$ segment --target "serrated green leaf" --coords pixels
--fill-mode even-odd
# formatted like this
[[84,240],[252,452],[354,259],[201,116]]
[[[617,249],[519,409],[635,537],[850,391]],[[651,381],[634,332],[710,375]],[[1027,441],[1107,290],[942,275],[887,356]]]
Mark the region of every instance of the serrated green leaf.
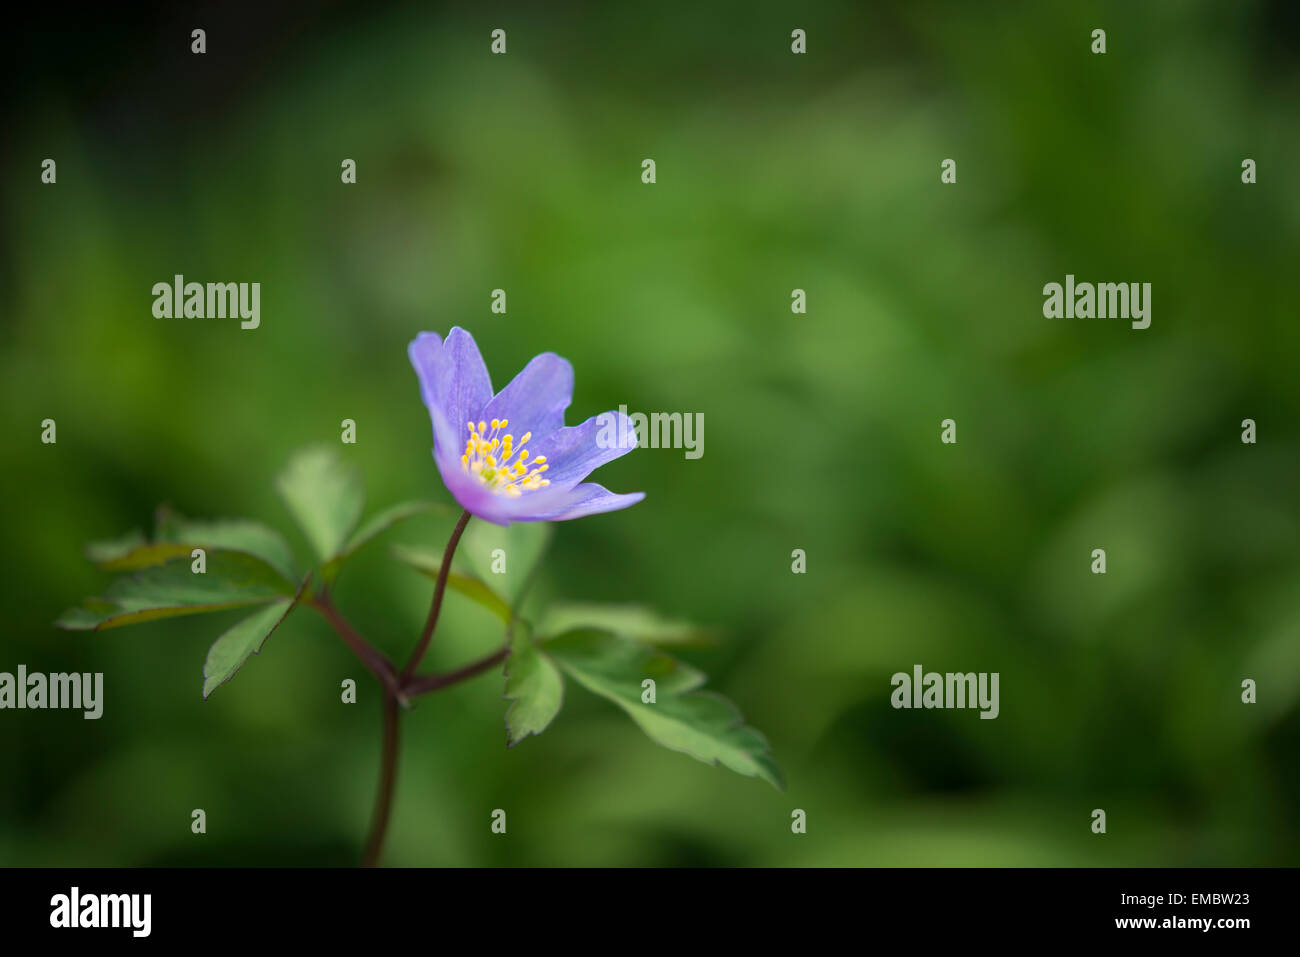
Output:
[[604,630],[647,644],[659,646],[673,646],[703,644],[713,636],[711,631],[684,621],[668,619],[651,608],[633,604],[616,604],[573,602],[561,602],[548,607],[538,630],[541,635],[556,635],[579,628]]
[[246,519],[193,520],[179,516],[164,505],[158,511],[156,539],[148,543],[138,531],[110,541],[91,543],[86,550],[87,557],[104,571],[136,571],[177,558],[191,556],[193,549],[239,551],[258,557],[277,570],[291,583],[297,579],[291,549],[279,533],[263,524]]
[[[720,695],[696,690],[703,681],[703,675],[667,655],[607,632],[581,628],[545,642],[540,648],[570,677],[588,689],[620,706],[655,743],[690,755],[708,764],[720,764],[742,775],[760,777],[781,791],[785,787],[779,770],[773,761],[766,740],[757,730],[745,725],[737,708]],[[656,703],[642,703],[642,683],[648,677],[656,682]]]
[[[473,576],[453,570],[448,573],[447,586],[476,602],[497,616],[505,624],[509,624],[513,616],[509,605],[486,584]],[[417,546],[392,545],[390,549],[392,556],[434,580],[438,577],[442,559],[442,554]]]
[[456,510],[448,504],[419,501],[410,501],[394,505],[380,511],[370,518],[354,533],[340,552],[329,560],[322,569],[322,575],[328,581],[333,579],[344,561],[375,538],[402,521],[424,514],[454,514]]
[[359,520],[364,504],[364,491],[358,469],[344,462],[336,449],[328,446],[316,446],[296,453],[276,481],[278,491],[321,563],[326,563],[342,551]]
[[551,524],[540,522],[516,522],[507,528],[483,521],[471,521],[464,532],[456,556],[457,563],[503,598],[508,606],[514,607],[524,590],[535,567],[548,546],[552,531]]
[[204,664],[203,673],[204,677],[203,694],[204,700],[221,684],[230,679],[252,654],[259,653],[265,641],[293,609],[296,603],[293,599],[285,598],[276,600],[233,626],[216,639],[210,648]]
[[293,584],[301,577],[296,570],[292,550],[281,534],[268,526],[250,519],[215,519],[211,520],[191,519],[170,513],[165,523],[160,523],[160,531],[167,537],[160,537],[156,544],[167,542],[194,547],[244,552],[262,559]]
[[657,695],[681,695],[704,686],[707,677],[696,668],[663,652],[599,629],[580,628],[541,642],[544,653],[551,655],[559,662],[577,668],[609,688],[625,688],[628,696],[640,703],[642,692],[641,682],[647,678],[655,680]]
[[[99,550],[94,553],[102,557],[92,559],[100,570],[122,572],[138,570],[163,563],[175,558],[190,557],[194,546],[180,543],[168,542],[164,543],[141,544],[125,552],[114,554]],[[86,552],[90,555],[90,547]]]
[[55,627],[67,630],[94,630],[99,623],[103,621],[108,614],[117,610],[117,606],[110,602],[95,598],[90,598],[83,601],[82,605],[71,608],[64,612],[54,623]]
[[194,573],[189,555],[148,567],[112,583],[102,598],[91,599],[60,617],[55,626],[71,630],[99,630],[174,616],[202,613],[271,602],[294,593],[295,586],[262,559],[242,552],[214,550],[206,555],[206,573]]
[[505,663],[505,684],[504,697],[510,702],[505,715],[508,745],[513,746],[530,734],[540,734],[552,722],[563,704],[563,677],[552,661],[538,650],[526,626],[518,624],[512,637],[510,654]]

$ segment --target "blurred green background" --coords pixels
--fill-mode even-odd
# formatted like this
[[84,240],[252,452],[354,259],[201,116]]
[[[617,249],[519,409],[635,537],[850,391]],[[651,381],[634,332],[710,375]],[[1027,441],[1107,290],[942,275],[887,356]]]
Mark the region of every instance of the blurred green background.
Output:
[[[1297,863],[1300,723],[1300,398],[1296,307],[1300,52],[1290,3],[689,4],[325,7],[309,15],[229,3],[189,13],[46,16],[15,27],[2,167],[4,608],[0,670],[105,672],[105,713],[0,711],[0,865],[355,864],[378,772],[379,692],[320,618],[298,612],[227,686],[200,700],[205,649],[236,616],[199,616],[96,634],[54,632],[54,617],[111,580],[82,559],[83,543],[147,526],[160,501],[196,517],[254,516],[296,534],[270,483],[292,452],[355,419],[370,511],[407,497],[444,497],[406,344],[421,329],[474,333],[499,389],[536,352],[559,351],[577,369],[571,424],[608,408],[705,414],[705,456],[641,449],[596,476],[612,490],[648,492],[634,509],[559,525],[540,588],[571,599],[640,601],[723,630],[716,644],[684,654],[768,736],[789,783],[787,794],[654,746],[615,708],[570,684],[565,709],[545,735],[505,749],[500,679],[493,674],[424,700],[409,718],[386,862],[396,865],[1220,865]],[[391,656],[405,657],[423,621],[431,584],[373,545],[343,572],[337,602]],[[924,668],[1001,673],[1001,716],[890,708],[890,674]],[[262,325],[152,318],[151,286],[173,277],[262,283]],[[1078,280],[1152,282],[1152,325],[1042,318],[1043,284]],[[447,668],[489,651],[500,637],[491,617],[452,594],[429,664]],[[451,522],[427,518],[385,539],[440,549]],[[508,55],[488,54],[490,30],[507,29]],[[1089,574],[1092,548],[1108,549],[1108,575]],[[208,29],[208,54],[188,53],[193,27]],[[360,703],[340,704],[339,684],[358,678]],[[940,161],[957,159],[958,184],[940,185]],[[58,160],[57,186],[38,181],[43,158]],[[793,288],[808,290],[808,315],[790,314]],[[1259,704],[1240,703],[1244,677],[1259,681]],[[505,838],[488,829],[494,807],[510,815]],[[1242,158],[1257,160],[1259,184],[1240,183]],[[1108,834],[1090,833],[1092,808],[1108,811]],[[1258,421],[1258,445],[1239,441],[1244,417]],[[339,183],[343,158],[357,160],[357,185]],[[57,446],[38,439],[45,417],[58,420]],[[807,550],[808,574],[791,574],[791,549]],[[808,54],[790,54],[793,28],[807,30]],[[958,421],[958,444],[939,443],[945,417]],[[190,834],[194,807],[206,809],[208,834]],[[1089,53],[1095,27],[1107,29],[1108,53]],[[808,834],[791,834],[792,809],[808,812]],[[657,160],[658,183],[640,183],[644,157]],[[507,315],[488,309],[496,287],[508,291]]]

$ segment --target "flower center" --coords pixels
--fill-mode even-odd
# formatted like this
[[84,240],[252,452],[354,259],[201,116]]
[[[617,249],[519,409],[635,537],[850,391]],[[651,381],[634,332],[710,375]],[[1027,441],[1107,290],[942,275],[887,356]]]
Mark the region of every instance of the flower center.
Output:
[[490,421],[468,422],[469,436],[461,458],[463,469],[472,474],[493,493],[519,497],[523,492],[539,489],[551,483],[541,476],[549,468],[544,455],[530,461],[526,445],[532,436],[532,432],[525,432],[516,445],[514,435],[502,431],[508,427],[507,419],[494,419]]

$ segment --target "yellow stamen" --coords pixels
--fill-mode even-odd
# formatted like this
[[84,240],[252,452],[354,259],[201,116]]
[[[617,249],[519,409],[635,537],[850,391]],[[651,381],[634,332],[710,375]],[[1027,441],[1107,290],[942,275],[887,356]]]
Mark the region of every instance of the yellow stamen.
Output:
[[506,419],[467,421],[468,434],[461,460],[462,468],[494,493],[516,497],[527,491],[534,491],[551,483],[540,476],[548,467],[545,456],[539,456],[530,461],[530,451],[525,447],[532,437],[532,432],[526,432],[516,441],[514,434],[502,432],[510,422]]

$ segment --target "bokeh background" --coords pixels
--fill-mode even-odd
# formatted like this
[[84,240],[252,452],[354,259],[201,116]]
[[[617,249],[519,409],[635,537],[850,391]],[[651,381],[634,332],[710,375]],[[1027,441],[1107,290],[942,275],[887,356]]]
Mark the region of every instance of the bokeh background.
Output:
[[[358,444],[341,448],[365,472],[370,510],[408,497],[446,497],[430,458],[430,428],[404,348],[418,330],[471,329],[500,387],[537,351],[557,350],[577,367],[571,423],[608,408],[705,414],[705,456],[644,449],[602,470],[609,488],[648,492],[635,509],[558,526],[540,594],[648,603],[721,630],[715,644],[683,653],[769,737],[790,784],[786,793],[654,746],[615,708],[570,685],[565,710],[545,735],[505,748],[500,680],[494,674],[424,700],[408,720],[387,861],[396,865],[1260,865],[1297,863],[1300,723],[1300,394],[1296,298],[1300,69],[1296,6],[1287,2],[969,3],[322,5],[306,13],[244,3],[200,4],[190,11],[35,12],[14,23],[7,58],[0,271],[4,596],[0,670],[105,672],[105,713],[0,711],[0,865],[355,864],[366,829],[378,763],[379,694],[319,618],[299,612],[227,686],[200,700],[206,647],[236,616],[200,616],[94,634],[55,632],[54,617],[110,580],[82,559],[83,543],[147,526],[160,501],[194,516],[259,518],[295,534],[270,482],[294,450],[358,422]],[[373,545],[340,578],[337,601],[389,654],[405,657],[424,617],[430,585]],[[889,675],[913,666],[1001,673],[1001,716],[891,709]],[[1152,326],[1043,319],[1041,286],[1071,272],[1082,280],[1152,282]],[[262,325],[152,318],[151,285],[173,277],[262,283]],[[500,637],[489,616],[452,594],[430,663],[446,668],[491,650]],[[440,549],[451,523],[426,518],[385,539]],[[338,685],[357,677],[361,702],[342,706]],[[1108,575],[1088,572],[1093,547],[1108,549]],[[507,56],[487,52],[494,27],[508,30]],[[208,30],[208,54],[189,54],[192,28]],[[940,185],[940,161],[957,159],[958,185]],[[58,160],[57,186],[38,181],[43,158]],[[808,315],[790,314],[793,288],[808,290]],[[1259,681],[1259,704],[1240,703],[1244,677]],[[1242,158],[1257,160],[1259,184],[1240,183]],[[808,55],[790,54],[793,28],[808,31]],[[508,810],[508,836],[489,833],[496,807]],[[339,183],[343,157],[358,162],[357,185]],[[508,290],[507,316],[488,310],[495,287]],[[45,417],[58,420],[57,446],[38,440]],[[945,417],[958,421],[958,445],[938,441]],[[1108,811],[1108,834],[1090,833],[1092,808]],[[190,834],[193,807],[207,810],[208,834]],[[1258,421],[1258,445],[1239,441],[1244,417]],[[808,574],[791,574],[791,549],[807,550]],[[807,811],[808,834],[791,834],[791,809]],[[658,184],[640,183],[644,157],[657,160]],[[1089,53],[1095,27],[1107,29],[1108,53]]]

